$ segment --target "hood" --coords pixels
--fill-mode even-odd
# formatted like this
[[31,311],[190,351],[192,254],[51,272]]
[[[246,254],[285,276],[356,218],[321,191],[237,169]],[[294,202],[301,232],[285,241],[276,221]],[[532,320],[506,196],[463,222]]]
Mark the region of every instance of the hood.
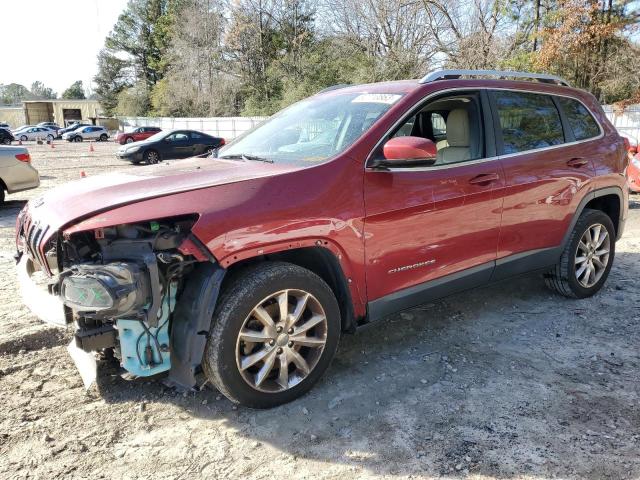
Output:
[[[153,143],[154,142],[149,142],[147,138],[143,140],[135,141],[133,142],[124,144],[119,147],[119,151],[123,151],[132,147],[141,146],[149,143]],[[125,135],[124,133],[123,136]]]
[[171,163],[137,168],[124,171],[88,177],[62,185],[29,202],[27,206],[32,219],[47,224],[51,232],[92,215],[128,204],[161,196],[281,174],[301,168],[291,165],[281,165],[251,161],[236,161],[207,158],[195,158]]

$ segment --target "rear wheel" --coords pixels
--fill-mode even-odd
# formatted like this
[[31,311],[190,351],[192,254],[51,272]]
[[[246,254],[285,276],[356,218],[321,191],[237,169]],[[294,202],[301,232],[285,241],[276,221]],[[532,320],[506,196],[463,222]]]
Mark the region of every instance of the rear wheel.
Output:
[[5,200],[5,191],[0,184],[0,205],[3,205]]
[[107,141],[108,137],[106,134],[101,134],[99,138],[99,140],[103,142]]
[[50,142],[54,140],[54,136],[52,134],[48,134],[46,138],[48,142],[49,141]]
[[216,309],[203,361],[204,372],[215,387],[233,402],[254,408],[270,408],[296,399],[311,389],[328,367],[337,349],[340,333],[340,314],[336,299],[328,285],[312,272],[292,264],[267,262],[248,269],[231,280],[221,296]]
[[160,159],[160,156],[158,152],[154,150],[149,150],[145,152],[144,156],[144,160],[149,164],[155,164],[159,163]]
[[574,228],[558,263],[545,276],[545,280],[548,287],[564,296],[572,298],[585,298],[593,295],[601,289],[609,274],[615,254],[615,229],[609,216],[598,210],[585,209],[580,216]]
[[10,145],[11,143],[11,139],[9,138],[4,138],[2,142],[5,145]]

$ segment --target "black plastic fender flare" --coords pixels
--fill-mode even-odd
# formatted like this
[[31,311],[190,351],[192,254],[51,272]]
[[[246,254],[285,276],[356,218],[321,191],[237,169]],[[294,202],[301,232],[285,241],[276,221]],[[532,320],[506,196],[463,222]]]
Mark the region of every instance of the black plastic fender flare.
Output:
[[582,199],[578,205],[560,246],[560,252],[564,249],[577,222],[585,207],[591,200],[608,195],[615,194],[618,198],[620,203],[617,236],[616,240],[618,240],[622,234],[624,227],[624,204],[623,206],[624,196],[621,187],[614,186],[616,187],[608,187],[588,192]]
[[226,270],[213,262],[203,262],[198,264],[188,278],[174,312],[170,336],[170,352],[171,366],[168,377],[165,383],[171,386],[190,389],[196,385],[195,372],[201,363],[208,338],[211,324],[221,286]]

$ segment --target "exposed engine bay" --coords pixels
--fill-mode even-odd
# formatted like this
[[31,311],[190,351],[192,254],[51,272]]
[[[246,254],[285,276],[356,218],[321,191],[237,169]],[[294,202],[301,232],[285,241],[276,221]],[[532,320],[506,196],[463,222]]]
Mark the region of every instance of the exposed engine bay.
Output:
[[[69,346],[70,351],[87,385],[88,381],[83,373],[89,367],[79,365],[80,359],[89,357],[79,352],[72,352],[73,348],[91,355],[95,352],[112,352],[124,369],[134,376],[149,376],[174,369],[169,375],[170,383],[184,387],[193,387],[195,383],[195,370],[201,359],[209,324],[191,312],[188,304],[176,323],[176,307],[185,287],[187,277],[202,266],[194,256],[180,250],[184,242],[199,242],[189,233],[196,217],[183,217],[170,219],[114,226],[59,236],[46,244],[45,256],[52,275],[48,287],[50,294],[60,297],[75,328],[74,345]],[[219,286],[224,270],[210,262],[206,262],[208,271],[212,270]],[[28,244],[29,235],[25,235],[25,244]],[[217,287],[212,291],[217,298]],[[197,280],[203,276],[193,275]]]

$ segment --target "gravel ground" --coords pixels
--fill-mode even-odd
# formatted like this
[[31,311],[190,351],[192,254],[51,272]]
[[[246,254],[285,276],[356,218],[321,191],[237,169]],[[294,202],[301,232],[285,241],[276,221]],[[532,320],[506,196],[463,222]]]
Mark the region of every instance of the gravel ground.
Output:
[[0,211],[0,355],[0,478],[133,478],[164,477],[330,478],[398,477],[403,478],[640,478],[640,359],[637,348],[640,329],[640,196],[633,196],[625,237],[618,243],[616,261],[605,289],[593,298],[576,302],[548,293],[539,277],[520,278],[442,300],[388,319],[343,339],[331,370],[310,394],[295,402],[266,412],[237,408],[212,389],[183,395],[164,388],[158,379],[124,381],[110,364],[101,365],[104,374],[98,386],[86,392],[65,349],[70,333],[40,324],[18,300],[12,261],[15,216],[28,198],[67,180],[114,169],[135,168],[114,159],[115,144],[95,144],[96,152],[88,153],[89,144],[56,143],[56,147],[29,145],[34,164],[42,175],[42,188],[9,197]]

